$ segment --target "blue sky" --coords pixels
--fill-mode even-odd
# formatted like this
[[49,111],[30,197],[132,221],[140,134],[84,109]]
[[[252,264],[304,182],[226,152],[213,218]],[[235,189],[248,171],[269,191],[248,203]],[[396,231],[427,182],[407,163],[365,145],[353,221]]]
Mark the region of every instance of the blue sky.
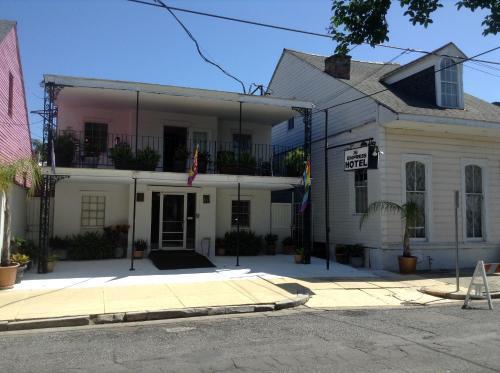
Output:
[[[200,59],[192,43],[168,13],[161,9],[139,5],[123,0],[0,0],[0,18],[17,20],[29,111],[42,108],[43,92],[39,85],[44,73],[126,80],[223,90],[241,91],[240,86]],[[268,83],[283,48],[287,48],[327,55],[332,54],[335,44],[329,39],[302,35],[212,19],[183,13],[177,13],[198,39],[206,53],[246,83]],[[457,12],[452,0],[445,0],[446,6],[434,15],[434,24],[427,29],[409,24],[398,4],[392,6],[388,20],[390,27],[390,44],[427,50],[432,50],[452,40],[469,56],[500,45],[500,37],[496,36],[483,37],[481,23],[485,13],[465,10]],[[169,5],[325,33],[330,17],[331,0],[168,0]],[[471,68],[464,69],[464,81],[466,91],[488,101],[500,101],[500,66],[495,70],[470,63]],[[352,53],[354,59],[373,61],[388,61],[401,52],[359,45]],[[30,119],[33,138],[40,137],[42,124],[39,116],[31,115]],[[500,49],[482,58],[500,62]],[[400,63],[417,58],[419,54],[408,54],[395,61]],[[471,69],[481,69],[497,76]]]

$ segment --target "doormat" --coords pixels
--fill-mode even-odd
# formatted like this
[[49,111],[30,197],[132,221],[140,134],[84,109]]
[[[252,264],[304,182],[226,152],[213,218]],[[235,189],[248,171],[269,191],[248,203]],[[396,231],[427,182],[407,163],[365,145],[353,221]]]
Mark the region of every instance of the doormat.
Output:
[[167,251],[165,250],[155,250],[150,253],[149,257],[155,266],[160,270],[186,269],[193,268],[205,268],[216,267],[208,258],[194,251],[178,250]]

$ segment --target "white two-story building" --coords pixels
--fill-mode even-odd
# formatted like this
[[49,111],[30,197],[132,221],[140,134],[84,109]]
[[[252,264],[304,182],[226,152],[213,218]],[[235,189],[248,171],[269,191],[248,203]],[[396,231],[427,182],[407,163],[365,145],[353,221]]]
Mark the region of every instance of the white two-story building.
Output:
[[[363,228],[359,229],[359,219],[372,201],[388,200],[403,204],[409,198],[418,201],[424,213],[418,225],[411,228],[413,254],[419,258],[418,269],[451,268],[455,262],[455,215],[454,192],[459,190],[458,229],[461,267],[473,267],[477,260],[500,261],[500,174],[500,107],[464,93],[462,60],[466,57],[452,42],[433,52],[404,65],[356,61],[336,56],[327,57],[284,49],[269,86],[269,92],[273,95],[312,102],[317,106],[313,113],[312,136],[312,172],[313,240],[325,243],[325,122],[326,114],[323,109],[328,108],[327,139],[328,147],[373,138],[380,150],[378,169],[360,170],[353,172],[344,172],[344,147],[328,149],[330,202],[329,207],[331,253],[337,244],[362,244],[366,246],[366,264],[373,268],[397,269],[397,256],[402,254],[402,226],[398,215],[385,214],[371,218]],[[303,122],[290,120],[273,128],[273,144],[293,146],[303,143]],[[500,87],[492,84],[490,88],[500,93]]]

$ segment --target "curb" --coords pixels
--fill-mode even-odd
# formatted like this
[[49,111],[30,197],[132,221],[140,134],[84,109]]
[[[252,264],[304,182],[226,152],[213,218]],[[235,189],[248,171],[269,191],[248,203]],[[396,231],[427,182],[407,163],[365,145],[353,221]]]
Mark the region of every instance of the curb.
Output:
[[[450,292],[440,291],[429,289],[423,288],[419,290],[419,291],[425,294],[440,298],[446,299],[457,300],[465,300],[466,294],[462,293]],[[494,299],[499,299],[500,297],[500,293],[494,293],[496,294],[491,294],[491,298]],[[480,300],[484,299],[484,298],[471,295],[471,299],[476,300]]]
[[310,297],[309,295],[297,295],[293,299],[289,299],[272,303],[244,305],[235,305],[173,309],[149,311],[137,311],[86,315],[40,319],[35,319],[16,321],[0,321],[0,332],[9,331],[15,331],[36,329],[66,327],[83,326],[105,324],[135,322],[158,320],[177,319],[204,316],[208,316],[230,314],[243,314],[247,313],[275,311],[297,307],[306,303]]

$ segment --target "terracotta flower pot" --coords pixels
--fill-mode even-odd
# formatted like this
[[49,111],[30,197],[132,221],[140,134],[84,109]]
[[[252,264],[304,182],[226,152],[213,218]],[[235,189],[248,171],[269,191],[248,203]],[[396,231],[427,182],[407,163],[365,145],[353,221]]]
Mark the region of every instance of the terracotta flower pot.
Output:
[[399,256],[398,258],[399,264],[399,269],[401,274],[413,274],[416,272],[417,258],[418,257],[412,256],[407,257],[403,256]]
[[226,248],[220,247],[218,248],[217,249],[217,256],[224,256],[225,254],[225,249]]
[[136,250],[134,252],[134,258],[138,259],[142,259],[144,255],[144,251],[140,251]]
[[302,264],[303,256],[299,254],[295,254],[294,257],[295,263],[300,264],[301,262]]
[[55,264],[55,260],[50,260],[48,261],[47,262],[47,273],[50,273],[54,271]]
[[6,267],[1,267],[0,265],[0,290],[4,289],[8,289],[13,287],[16,281],[17,269],[20,265],[16,263],[16,264]]

